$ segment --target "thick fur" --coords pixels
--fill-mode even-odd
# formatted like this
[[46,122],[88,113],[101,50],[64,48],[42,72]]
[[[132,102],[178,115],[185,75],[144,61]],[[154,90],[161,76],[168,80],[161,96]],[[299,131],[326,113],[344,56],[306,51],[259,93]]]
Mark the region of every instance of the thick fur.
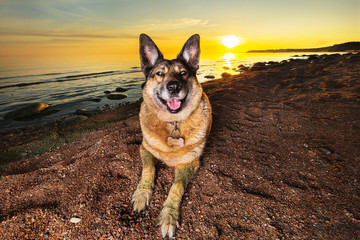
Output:
[[[211,126],[211,107],[209,101],[196,77],[196,72],[199,67],[200,45],[200,39],[198,35],[194,35],[187,41],[175,60],[166,60],[154,42],[147,35],[143,34],[140,37],[140,49],[141,67],[147,79],[143,89],[143,101],[139,115],[143,138],[142,144],[140,149],[143,166],[142,176],[136,191],[133,196],[134,210],[141,211],[149,204],[154,186],[155,168],[157,159],[170,166],[175,167],[175,180],[171,188],[159,218],[160,229],[163,236],[174,237],[175,229],[179,224],[179,215],[181,200],[187,185],[199,166],[199,160],[204,148]],[[175,122],[184,144],[180,146],[170,146],[167,141],[175,127]]]

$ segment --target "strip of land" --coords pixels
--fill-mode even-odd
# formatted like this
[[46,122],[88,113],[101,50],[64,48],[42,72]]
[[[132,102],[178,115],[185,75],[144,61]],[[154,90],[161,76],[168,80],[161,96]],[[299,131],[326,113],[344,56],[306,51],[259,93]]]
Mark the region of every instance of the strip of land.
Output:
[[317,48],[296,49],[278,49],[258,50],[249,50],[248,53],[270,53],[289,52],[337,52],[341,52],[356,51],[360,51],[360,42],[346,42],[348,43],[338,44],[332,46]]

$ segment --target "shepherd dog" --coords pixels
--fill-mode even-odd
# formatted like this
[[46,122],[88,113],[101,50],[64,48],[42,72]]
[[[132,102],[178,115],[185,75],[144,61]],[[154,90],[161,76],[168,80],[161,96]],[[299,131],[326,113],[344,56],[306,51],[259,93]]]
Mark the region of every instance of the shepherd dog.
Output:
[[146,78],[142,91],[143,99],[139,115],[141,128],[143,137],[140,152],[142,163],[142,174],[137,188],[132,197],[133,209],[138,212],[142,211],[150,202],[154,186],[155,170],[157,161],[160,160],[168,166],[175,168],[175,178],[159,216],[160,231],[163,237],[174,237],[176,229],[179,225],[180,209],[181,201],[187,186],[199,167],[200,159],[210,132],[212,120],[212,112],[209,100],[197,79],[196,75],[199,68],[200,46],[200,38],[198,34],[191,36],[186,42],[176,59],[170,60],[165,59],[159,49],[148,35],[140,34],[140,49],[141,69]]

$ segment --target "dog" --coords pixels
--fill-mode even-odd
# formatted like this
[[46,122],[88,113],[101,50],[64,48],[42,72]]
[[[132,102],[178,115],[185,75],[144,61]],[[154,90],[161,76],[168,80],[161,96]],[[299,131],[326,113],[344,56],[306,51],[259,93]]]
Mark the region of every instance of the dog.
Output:
[[196,74],[199,68],[200,46],[200,38],[198,34],[191,36],[186,42],[176,59],[170,60],[165,59],[159,49],[148,35],[140,34],[140,49],[141,69],[147,79],[142,90],[143,99],[139,115],[143,139],[140,148],[140,153],[142,161],[142,175],[136,190],[132,197],[134,211],[140,212],[149,204],[154,186],[155,170],[156,162],[160,160],[170,167],[175,167],[175,179],[172,185],[159,217],[160,231],[163,237],[173,237],[179,224],[180,207],[183,195],[189,182],[196,172],[199,166],[199,160],[210,132],[212,120],[212,112],[210,103],[200,84],[197,79]]

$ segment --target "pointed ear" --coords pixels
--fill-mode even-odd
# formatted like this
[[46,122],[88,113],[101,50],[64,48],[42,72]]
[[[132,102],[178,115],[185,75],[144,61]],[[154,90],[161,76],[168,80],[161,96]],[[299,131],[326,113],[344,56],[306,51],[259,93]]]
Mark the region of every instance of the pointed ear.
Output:
[[198,69],[199,67],[200,47],[200,37],[198,34],[194,34],[196,35],[191,36],[184,45],[180,53],[178,54],[177,59],[186,62],[195,73]]
[[149,36],[145,34],[141,34],[139,39],[140,43],[140,50],[141,68],[146,77],[147,76],[151,69],[155,64],[157,60],[163,59],[163,56],[156,45]]

